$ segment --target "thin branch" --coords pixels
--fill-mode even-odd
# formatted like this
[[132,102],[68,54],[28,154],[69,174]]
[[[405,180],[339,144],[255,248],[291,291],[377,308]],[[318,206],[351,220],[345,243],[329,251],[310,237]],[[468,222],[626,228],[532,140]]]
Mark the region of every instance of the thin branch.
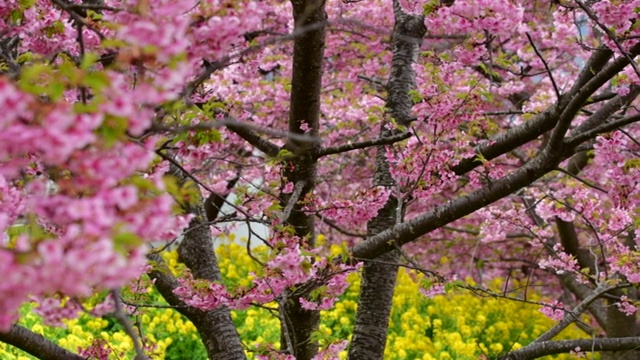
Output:
[[72,19],[81,25],[86,27],[92,31],[102,40],[106,39],[105,35],[101,33],[98,29],[91,24],[87,23],[84,18],[81,17],[77,12],[70,8],[68,4],[61,0],[49,0],[53,3],[69,14]]
[[601,94],[592,96],[585,104],[585,105],[589,105],[604,101],[609,100],[613,98],[618,95],[616,92],[606,92]]
[[[182,172],[185,176],[189,178],[206,190],[211,194],[217,194],[213,190],[188,171],[180,164],[176,160],[169,156],[165,154],[160,150],[156,150],[156,154],[165,160],[169,161],[173,165]],[[246,217],[247,219],[252,217],[245,211],[228,200],[224,199],[224,202]]]
[[583,143],[584,141],[595,138],[598,135],[618,130],[623,127],[640,121],[640,114],[636,114],[630,116],[624,117],[601,125],[593,129],[579,134],[568,139],[566,143],[570,145]]
[[422,267],[415,265],[412,261],[408,264],[396,262],[392,262],[375,259],[355,258],[353,259],[355,260],[370,263],[374,263],[378,264],[389,265],[400,267],[412,270],[416,270],[424,275],[436,277],[440,281],[444,281],[447,280],[435,271],[429,270]]
[[121,298],[122,303],[128,306],[131,306],[137,308],[149,308],[170,309],[186,308],[189,306],[187,305],[173,305],[155,304],[139,303],[131,302],[123,298]]
[[569,325],[573,322],[577,320],[579,315],[583,313],[589,306],[593,302],[606,293],[613,290],[632,286],[631,284],[625,283],[613,286],[607,286],[603,284],[599,285],[589,296],[584,299],[575,307],[571,311],[567,311],[560,322],[536,339],[533,343],[539,343],[551,340]]
[[586,13],[588,17],[598,25],[607,35],[614,43],[618,49],[622,54],[629,62],[637,75],[640,79],[640,70],[638,66],[631,56],[622,46],[618,40],[616,36],[608,27],[601,23],[595,13],[580,0],[576,0],[576,2],[581,9]]
[[366,234],[358,233],[347,230],[344,229],[340,227],[333,221],[325,217],[318,213],[316,215],[321,221],[330,226],[330,227],[343,234],[346,235],[363,239],[367,238]]
[[105,5],[95,4],[82,3],[84,4],[69,4],[68,3],[67,8],[71,10],[90,10],[103,11],[120,12],[124,9],[109,6]]
[[292,139],[300,143],[304,143],[312,145],[321,142],[318,138],[305,134],[299,134],[272,129],[247,122],[240,122],[229,116],[225,116],[224,118],[209,122],[186,126],[165,126],[157,124],[152,125],[150,131],[154,132],[166,132],[177,133],[182,132],[215,129],[225,127],[238,134],[261,151],[270,156],[276,156],[281,148],[270,142],[259,137],[256,133],[262,133],[270,136],[284,138]]
[[548,74],[551,81],[558,100],[560,100],[561,96],[560,90],[559,89],[554,78],[546,60],[540,52],[534,42],[530,34],[527,31],[526,35],[536,54],[542,62]]
[[403,258],[417,270],[423,274],[424,275],[430,277],[435,277],[438,281],[442,282],[446,282],[446,278],[438,273],[438,272],[425,269],[421,267],[403,251],[401,247],[396,245],[396,251],[398,251],[402,257]]
[[120,323],[123,327],[128,336],[133,340],[134,347],[136,354],[135,360],[149,360],[148,356],[144,352],[143,346],[141,340],[135,331],[131,322],[128,316],[124,312],[122,306],[122,302],[118,291],[112,289],[111,294],[114,300],[115,305],[115,309],[114,316]]
[[525,114],[525,112],[520,110],[508,110],[506,111],[489,111],[480,113],[480,115],[487,116],[494,116],[513,115],[520,115]]
[[320,149],[316,154],[316,158],[318,158],[329,155],[337,154],[354,150],[358,149],[362,149],[375,146],[392,144],[409,138],[413,135],[410,131],[398,134],[387,137],[381,138],[350,144],[348,144]]
[[274,157],[278,155],[280,148],[276,145],[269,141],[263,138],[256,132],[250,129],[242,124],[238,123],[239,124],[227,124],[227,128],[264,153],[270,157]]
[[597,190],[606,194],[608,191],[595,184],[593,184],[582,178],[558,166],[555,170],[563,173],[577,180],[587,186]]

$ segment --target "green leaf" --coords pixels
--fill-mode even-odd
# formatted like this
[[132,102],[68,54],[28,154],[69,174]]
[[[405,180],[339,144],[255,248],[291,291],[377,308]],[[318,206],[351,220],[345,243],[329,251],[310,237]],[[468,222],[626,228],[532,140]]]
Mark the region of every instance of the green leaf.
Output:
[[121,232],[123,233],[116,234],[113,238],[114,243],[114,247],[118,252],[126,253],[130,249],[138,246],[143,243],[141,239],[135,234],[127,232]]
[[35,64],[24,68],[23,67],[19,86],[24,91],[36,95],[44,95],[48,93],[48,88],[51,75],[52,77],[53,70],[50,65],[42,64]]
[[126,138],[126,133],[128,122],[126,118],[108,115],[107,115],[104,121],[97,131],[100,136],[105,142],[107,146],[112,146],[118,141]]
[[96,92],[96,93],[105,88],[109,86],[110,82],[108,77],[106,73],[102,72],[90,72],[85,75],[81,82],[84,86],[88,87]]
[[98,61],[100,57],[98,54],[94,53],[86,53],[83,57],[80,64],[80,69],[85,70],[87,70],[92,66]]

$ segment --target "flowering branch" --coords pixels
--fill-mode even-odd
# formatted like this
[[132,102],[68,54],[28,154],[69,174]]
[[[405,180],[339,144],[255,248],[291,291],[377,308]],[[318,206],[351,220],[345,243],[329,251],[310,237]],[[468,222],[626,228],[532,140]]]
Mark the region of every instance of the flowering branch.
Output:
[[92,31],[102,40],[106,39],[105,35],[97,29],[97,28],[90,24],[75,11],[66,3],[62,0],[51,0],[51,2],[59,7],[63,10],[68,13],[71,18],[78,23],[86,27]]

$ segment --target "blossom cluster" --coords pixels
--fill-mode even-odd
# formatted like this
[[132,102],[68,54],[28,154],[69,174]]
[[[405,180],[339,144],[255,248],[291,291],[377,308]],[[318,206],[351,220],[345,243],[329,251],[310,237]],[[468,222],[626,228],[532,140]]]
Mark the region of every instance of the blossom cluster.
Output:
[[323,284],[321,291],[315,291],[313,299],[300,299],[302,307],[306,309],[327,309],[332,307],[336,300],[346,289],[348,285],[348,274],[358,269],[359,265],[329,264],[326,259],[314,259],[312,251],[303,251],[300,245],[300,239],[294,236],[281,236],[284,234],[275,234],[270,239],[270,244],[274,250],[260,275],[254,272],[250,273],[252,285],[239,287],[230,293],[224,284],[196,279],[187,271],[184,277],[179,278],[180,286],[175,289],[174,293],[187,304],[205,310],[210,310],[225,306],[234,309],[245,309],[252,304],[263,304],[282,299],[287,289],[310,280],[315,279]]

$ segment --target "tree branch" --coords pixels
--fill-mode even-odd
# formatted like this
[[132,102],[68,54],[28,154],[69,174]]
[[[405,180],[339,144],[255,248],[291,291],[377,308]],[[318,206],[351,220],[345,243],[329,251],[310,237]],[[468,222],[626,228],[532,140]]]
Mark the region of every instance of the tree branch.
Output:
[[228,123],[226,126],[227,128],[235,133],[252,145],[270,157],[274,157],[278,155],[280,148],[276,145],[269,141],[264,139],[255,132],[239,123]]
[[392,144],[409,138],[413,135],[409,132],[402,133],[390,136],[351,144],[347,144],[333,147],[323,148],[316,152],[316,158],[318,158],[329,155],[337,154],[354,150],[358,149],[362,149],[375,146]]
[[[572,88],[565,95],[562,99],[533,118],[519,126],[509,130],[493,138],[489,142],[476,148],[476,152],[485,159],[491,160],[535,139],[539,136],[553,129],[562,113],[569,104],[569,100],[580,95],[577,102],[579,106],[572,108],[572,119],[581,106],[587,102],[592,94],[619,72],[628,64],[628,60],[622,57],[608,63],[614,53],[607,48],[603,47],[594,52],[583,68]],[[477,157],[462,159],[457,165],[453,166],[451,170],[458,175],[462,175],[482,164]],[[640,44],[633,46],[630,52],[634,56],[640,53]]]
[[286,222],[289,218],[294,207],[303,191],[306,184],[305,180],[299,180],[295,185],[294,191],[290,197],[282,214],[281,221]]
[[[509,130],[491,139],[491,141],[476,148],[476,153],[482,156],[484,159],[491,160],[535,139],[553,128],[561,111],[562,107],[560,103],[550,107],[530,120],[515,128]],[[577,93],[579,89],[592,79],[597,74],[604,69],[614,53],[605,47],[602,47],[594,52],[583,68],[572,88],[565,97],[565,101],[573,94]],[[482,164],[476,157],[461,160],[458,164],[452,167],[451,170],[458,175],[462,175]]]
[[122,302],[120,296],[119,291],[113,290],[112,289],[111,294],[113,297],[115,304],[115,310],[114,315],[123,327],[128,336],[133,340],[134,347],[136,354],[134,360],[149,360],[148,356],[144,353],[143,345],[140,338],[135,331],[131,322],[129,318],[123,310],[122,306]]
[[614,289],[622,288],[632,286],[629,284],[619,284],[621,285],[611,286],[600,285],[587,297],[582,300],[574,309],[566,312],[564,317],[560,322],[536,339],[533,343],[541,343],[552,339],[573,322],[577,320],[579,315],[583,313],[589,306],[593,302],[606,293]]
[[406,222],[397,225],[370,238],[366,241],[357,245],[351,249],[351,256],[359,258],[373,258],[396,248],[393,242],[400,246],[412,241],[429,232],[448,224],[498,200],[532,183],[556,167],[560,162],[573,155],[572,149],[562,149],[562,151],[551,152],[544,151],[522,167],[503,177],[488,184],[484,187],[465,196],[459,197],[424,214]]
[[[558,276],[564,287],[572,293],[577,297],[578,301],[581,301],[588,297],[592,292],[593,288],[579,282],[574,274],[567,273],[563,273],[558,275]],[[606,324],[606,310],[604,310],[596,304],[591,303],[588,310],[599,325],[603,328]]]
[[65,349],[54,343],[50,340],[39,334],[35,333],[28,329],[19,325],[13,325],[8,333],[0,332],[0,341],[16,347],[42,360],[58,360],[62,359],[67,360],[83,360],[84,358]]
[[543,64],[548,74],[551,81],[558,100],[561,98],[561,94],[559,89],[554,78],[546,60],[542,55],[535,44],[530,34],[527,31],[526,36],[532,46],[534,50],[534,51]]
[[587,140],[595,138],[598,135],[614,131],[626,126],[640,121],[640,114],[637,114],[625,117],[601,125],[591,130],[589,130],[567,139],[567,144],[570,145],[583,143]]
[[640,337],[628,337],[624,338],[600,338],[540,342],[538,343],[533,343],[499,358],[501,360],[530,360],[539,358],[543,356],[564,353],[568,353],[577,349],[581,352],[614,351],[627,350],[634,350],[640,347]]
[[191,318],[196,315],[197,310],[188,306],[175,295],[173,291],[179,286],[179,283],[172,273],[165,261],[159,254],[155,253],[147,254],[147,258],[152,265],[152,269],[148,274],[149,278],[153,281],[156,288],[169,305],[188,318]]

